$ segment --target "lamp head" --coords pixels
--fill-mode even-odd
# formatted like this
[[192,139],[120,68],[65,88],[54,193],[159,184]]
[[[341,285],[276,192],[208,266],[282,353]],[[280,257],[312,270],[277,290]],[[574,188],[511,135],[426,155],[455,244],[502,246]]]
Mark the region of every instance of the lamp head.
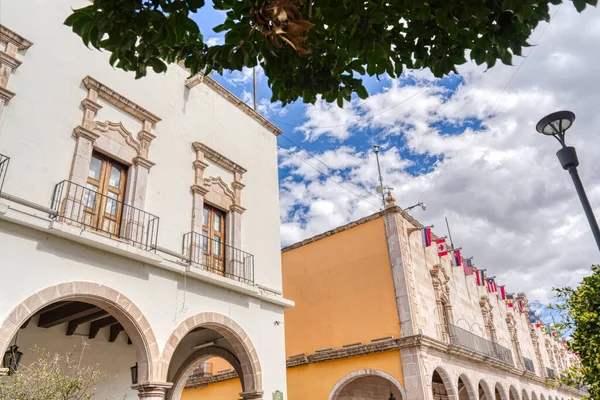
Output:
[[374,150],[376,153],[379,152],[380,146],[376,144],[374,146],[373,144]]
[[564,139],[565,133],[572,125],[575,119],[575,114],[570,111],[558,111],[544,117],[536,124],[536,130],[544,135],[553,136],[560,142],[563,147],[565,147],[565,143]]
[[427,208],[427,206],[423,203],[421,203],[421,207],[424,212]]

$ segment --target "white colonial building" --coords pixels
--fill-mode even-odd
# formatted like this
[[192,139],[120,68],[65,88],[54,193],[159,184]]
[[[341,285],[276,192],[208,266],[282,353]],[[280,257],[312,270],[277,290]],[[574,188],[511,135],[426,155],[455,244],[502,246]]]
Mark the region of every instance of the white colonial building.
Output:
[[217,355],[231,363],[242,383],[241,399],[271,398],[273,393],[286,392],[283,310],[293,304],[281,296],[281,275],[276,138],[280,131],[213,80],[202,76],[191,77],[181,66],[171,66],[166,73],[136,80],[132,74],[110,68],[108,54],[86,48],[63,22],[73,9],[87,4],[87,0],[60,1],[0,0],[0,282],[0,353],[16,345],[22,354],[21,367],[35,360],[35,346],[54,353],[82,352],[82,338],[87,341],[83,361],[101,366],[111,377],[98,387],[98,398],[178,399],[189,374],[204,360]]

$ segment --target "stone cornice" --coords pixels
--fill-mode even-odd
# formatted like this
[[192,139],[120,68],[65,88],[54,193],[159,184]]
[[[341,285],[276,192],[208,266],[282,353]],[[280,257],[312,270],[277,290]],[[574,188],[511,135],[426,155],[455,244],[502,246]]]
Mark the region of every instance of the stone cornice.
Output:
[[11,99],[15,96],[15,93],[5,88],[1,87],[0,88],[0,100],[7,101]]
[[82,137],[94,142],[100,135],[87,129],[82,126],[79,126],[75,127],[73,132],[74,132],[75,137]]
[[155,163],[144,158],[140,156],[138,156],[133,159],[133,163],[134,165],[138,165],[148,169],[152,168],[155,164]]
[[21,65],[21,61],[11,56],[5,52],[0,52],[0,65],[5,65],[12,69],[13,70],[17,68]]
[[[272,133],[277,136],[281,134],[282,130],[280,129],[260,114],[213,79],[200,73],[199,73],[185,80],[185,86],[191,89],[199,84],[204,83],[216,92],[252,118]],[[191,72],[181,62],[176,64],[188,72]]]
[[84,85],[88,90],[92,89],[96,91],[101,98],[142,121],[149,121],[153,126],[158,122],[162,120],[154,114],[137,104],[105,85],[99,82],[90,76],[86,76],[82,81]]
[[95,113],[97,113],[102,107],[101,105],[87,98],[86,98],[81,101],[82,108],[91,110]]
[[228,158],[209,147],[199,142],[195,142],[192,144],[194,151],[200,151],[204,154],[205,158],[214,163],[231,172],[239,172],[243,174],[247,172],[247,170]]
[[34,44],[32,42],[24,38],[13,31],[9,29],[3,25],[0,25],[0,42],[5,42],[12,43],[20,50],[26,50]]

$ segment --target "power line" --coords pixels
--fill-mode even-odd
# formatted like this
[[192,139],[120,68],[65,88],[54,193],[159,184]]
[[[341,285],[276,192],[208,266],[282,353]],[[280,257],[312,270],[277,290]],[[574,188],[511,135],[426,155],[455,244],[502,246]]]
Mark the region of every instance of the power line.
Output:
[[[521,69],[525,63],[529,58],[535,49],[534,46],[524,58],[523,62],[517,67],[515,71],[505,85],[500,93],[490,107],[482,120],[483,121],[490,117],[491,112],[497,103],[500,98],[504,93],[517,74]],[[448,161],[432,182],[430,187],[434,185],[448,167],[461,152],[466,145],[476,136],[473,135],[466,138],[458,150]],[[561,8],[562,4],[560,4],[556,11],[540,35],[537,42],[535,46],[539,45],[543,36],[550,25],[550,24],[555,18]],[[420,195],[416,201],[420,201],[427,190],[426,188]]]
[[[354,192],[346,187],[336,180],[328,173],[316,167],[305,159],[299,156],[296,152],[292,152],[291,154],[299,159],[311,167],[324,175],[334,183],[350,193],[360,199],[372,205],[378,209],[380,209],[380,206],[373,203],[369,201],[365,198]],[[277,146],[281,149],[287,150],[291,150],[290,148],[286,148],[281,146]]]
[[[358,124],[364,120],[373,119],[407,102],[413,98],[417,96],[426,90],[438,80],[433,80],[416,93],[404,99],[398,103],[367,118],[357,120],[349,123],[328,126],[318,127],[321,129],[325,129],[342,127],[355,125]],[[302,125],[294,124],[290,124],[280,121],[272,119],[272,121],[278,124],[283,125],[294,127],[299,127]]]

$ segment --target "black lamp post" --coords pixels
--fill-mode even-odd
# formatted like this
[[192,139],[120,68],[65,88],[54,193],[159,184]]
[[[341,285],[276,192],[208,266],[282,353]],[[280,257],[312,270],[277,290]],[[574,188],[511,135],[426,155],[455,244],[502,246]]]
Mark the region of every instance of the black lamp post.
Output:
[[390,395],[388,400],[396,400],[396,399],[392,392],[390,392]]
[[19,366],[20,361],[24,353],[18,351],[18,347],[16,344],[9,347],[9,348],[5,353],[3,357],[3,362],[4,368],[8,368],[8,375],[11,375],[16,372]]
[[600,230],[579,176],[577,169],[579,163],[575,148],[571,146],[566,146],[565,139],[565,131],[570,128],[575,118],[575,114],[570,111],[560,111],[548,115],[540,120],[536,126],[536,130],[542,134],[555,137],[563,147],[556,153],[563,169],[569,171],[590,226],[598,247],[600,251]]
[[138,364],[136,361],[136,363],[134,366],[130,367],[131,373],[131,380],[132,384],[137,384],[138,382]]

